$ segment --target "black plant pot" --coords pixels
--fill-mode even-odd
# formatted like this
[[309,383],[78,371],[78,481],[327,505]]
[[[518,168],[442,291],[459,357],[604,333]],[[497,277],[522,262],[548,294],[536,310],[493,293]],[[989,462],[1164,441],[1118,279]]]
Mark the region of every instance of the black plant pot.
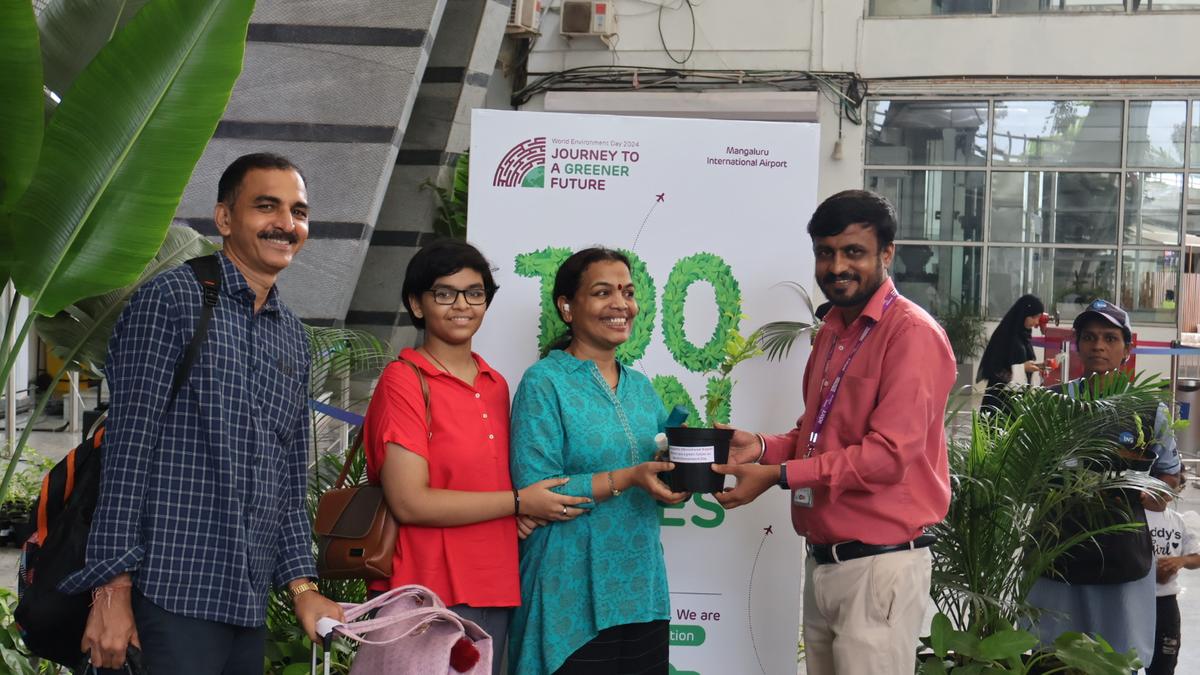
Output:
[[669,448],[669,459],[677,468],[662,475],[672,491],[679,492],[716,493],[723,489],[725,476],[712,471],[711,464],[724,464],[728,462],[729,448],[733,433],[730,429],[671,427],[666,429]]

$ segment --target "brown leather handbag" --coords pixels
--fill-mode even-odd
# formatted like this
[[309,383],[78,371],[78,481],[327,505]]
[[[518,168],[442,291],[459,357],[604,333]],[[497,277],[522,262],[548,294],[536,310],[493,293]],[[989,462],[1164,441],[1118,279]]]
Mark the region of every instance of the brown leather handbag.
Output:
[[[318,543],[316,562],[319,576],[325,579],[360,579],[373,580],[390,578],[397,534],[397,522],[388,508],[382,487],[377,485],[344,486],[357,453],[363,452],[361,429],[351,446],[335,485],[321,496],[317,510],[315,527]],[[414,370],[419,381],[425,406],[425,419],[427,428],[431,428],[431,415],[428,384],[419,368],[412,362],[400,359]]]

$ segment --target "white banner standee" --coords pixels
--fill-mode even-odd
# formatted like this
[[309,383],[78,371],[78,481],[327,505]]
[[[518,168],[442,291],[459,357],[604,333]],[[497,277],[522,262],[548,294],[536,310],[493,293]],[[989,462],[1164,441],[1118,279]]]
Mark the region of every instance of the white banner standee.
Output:
[[[802,124],[599,116],[476,110],[472,117],[469,236],[496,267],[500,290],[474,347],[515,386],[556,327],[549,295],[555,269],[573,251],[596,243],[632,253],[640,313],[621,357],[649,376],[666,400],[702,411],[709,370],[719,358],[731,329],[746,334],[767,321],[808,318],[798,296],[776,284],[790,279],[811,287],[813,268],[811,245],[803,227],[816,205],[818,126]],[[781,490],[766,494],[750,506],[727,512],[709,495],[696,495],[688,503],[662,510],[661,523],[672,601],[671,672],[702,675],[795,672],[803,543],[791,527],[787,495]],[[808,341],[800,341],[786,362],[774,363],[761,358],[741,364],[733,374],[732,423],[741,428],[768,431],[789,430],[802,412],[801,378]]]

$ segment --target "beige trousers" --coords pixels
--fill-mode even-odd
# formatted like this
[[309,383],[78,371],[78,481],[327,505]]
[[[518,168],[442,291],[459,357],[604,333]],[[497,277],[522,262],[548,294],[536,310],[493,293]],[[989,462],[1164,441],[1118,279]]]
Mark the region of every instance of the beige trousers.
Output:
[[836,564],[818,565],[810,556],[806,561],[803,614],[804,641],[808,675],[910,675],[914,674],[919,634],[930,597],[931,554],[928,548],[877,555]]

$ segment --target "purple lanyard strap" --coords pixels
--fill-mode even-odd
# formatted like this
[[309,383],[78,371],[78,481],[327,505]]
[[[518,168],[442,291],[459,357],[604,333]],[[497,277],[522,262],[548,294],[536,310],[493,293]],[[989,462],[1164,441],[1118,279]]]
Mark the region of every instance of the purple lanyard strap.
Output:
[[[837,375],[831,384],[821,403],[811,431],[807,451],[805,457],[810,457],[815,449],[820,435],[827,420],[840,388],[841,383],[853,359],[878,322],[874,322],[864,326],[849,354],[839,370]],[[898,296],[898,292],[893,288],[885,298],[880,315],[880,321]],[[838,342],[836,337],[831,344],[823,369],[823,381],[826,375]]]

